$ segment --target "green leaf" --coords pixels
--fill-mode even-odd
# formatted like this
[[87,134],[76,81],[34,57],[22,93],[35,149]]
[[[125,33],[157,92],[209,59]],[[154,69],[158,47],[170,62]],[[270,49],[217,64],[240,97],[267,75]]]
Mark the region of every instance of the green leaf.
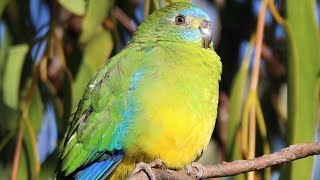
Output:
[[81,42],[85,42],[89,40],[98,30],[99,32],[99,28],[102,29],[101,24],[103,21],[105,17],[113,6],[114,2],[114,0],[90,0],[89,2],[87,11],[84,17],[83,23],[82,26],[82,33],[80,39]]
[[0,130],[1,132],[5,132],[9,130],[13,130],[17,128],[19,121],[18,122],[21,112],[17,110],[15,110],[7,106],[0,101],[0,117],[4,117],[2,118],[0,118]]
[[230,101],[229,122],[228,130],[227,151],[229,158],[229,160],[233,160],[241,158],[240,157],[237,144],[236,134],[240,123],[243,106],[243,102],[245,87],[247,81],[248,75],[247,77],[250,57],[252,53],[253,49],[254,38],[251,38],[249,47],[247,50],[246,54],[239,70],[235,77],[235,79],[232,85]]
[[104,64],[109,57],[111,53],[113,47],[113,43],[111,35],[112,34],[108,31],[104,30],[100,32],[101,33],[95,35],[88,43],[84,50],[83,60],[79,70],[79,72],[76,77],[73,88],[73,102],[72,104],[74,108],[77,107],[78,103],[81,98],[84,91],[87,85],[93,76],[96,71]]
[[30,167],[29,171],[30,171],[32,179],[37,179],[38,176],[40,171],[40,166],[39,161],[37,148],[36,143],[36,137],[34,133],[35,132],[31,130],[30,125],[31,127],[30,120],[31,119],[26,119],[25,122],[26,122],[24,126],[22,127],[24,128],[23,133],[23,139],[25,146],[26,150],[26,154],[28,158],[28,167]]
[[27,177],[29,177],[28,168],[29,167],[27,162],[28,160],[27,156],[27,152],[26,151],[24,147],[23,149],[23,145],[20,153],[19,164],[18,168],[17,179],[22,180],[26,180],[30,179]]
[[29,118],[32,126],[36,134],[37,133],[41,130],[42,123],[42,120],[44,108],[43,103],[41,99],[39,88],[35,88],[35,90],[32,96],[29,112]]
[[111,33],[108,31],[104,30],[100,32],[100,33],[96,35],[89,41],[84,50],[84,62],[88,65],[92,72],[96,72],[104,63],[109,57],[111,53],[113,47],[113,43]]
[[84,0],[59,0],[58,2],[66,9],[74,14],[81,16],[83,16],[85,13],[86,6],[87,2]]
[[[315,141],[316,125],[318,118],[319,94],[319,85],[318,81],[320,69],[320,36],[314,13],[316,3],[312,0],[307,0],[303,1],[297,0],[291,0],[286,2],[287,18],[286,31],[289,38],[288,49],[289,49],[288,72],[288,137],[288,144],[292,144]],[[289,174],[283,174],[284,179],[312,179],[312,174],[313,158],[306,158],[298,161],[295,161],[290,165],[291,167]]]
[[87,64],[83,62],[83,63],[80,67],[79,71],[73,85],[73,102],[72,100],[73,109],[75,109],[77,107],[80,100],[82,96],[87,85],[91,79],[94,73],[90,69]]
[[21,74],[22,69],[24,61],[26,54],[28,51],[28,46],[25,44],[20,44],[22,45],[17,45],[10,48],[9,51],[8,57],[6,61],[3,83],[3,95],[4,103],[10,107],[14,109],[18,109],[19,99],[19,89]]
[[2,13],[9,1],[10,0],[1,0],[0,3],[0,17],[2,17]]
[[1,178],[6,179],[10,179],[11,172],[12,166],[12,164],[7,164],[5,165],[1,164],[0,169],[1,174]]
[[0,99],[2,98],[3,82],[3,71],[4,73],[5,66],[4,66],[6,61],[5,61],[11,42],[11,37],[9,32],[8,31],[7,27],[5,23],[2,24],[4,31],[4,35],[1,43],[0,44]]

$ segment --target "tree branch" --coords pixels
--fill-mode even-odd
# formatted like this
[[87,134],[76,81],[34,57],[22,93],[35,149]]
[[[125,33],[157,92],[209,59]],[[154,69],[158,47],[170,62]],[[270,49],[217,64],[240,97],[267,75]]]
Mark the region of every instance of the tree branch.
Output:
[[[241,160],[225,163],[227,162],[216,165],[211,165],[205,166],[204,173],[202,179],[221,177],[232,176],[247,172],[260,170],[272,166],[285,164],[293,161],[299,159],[311,156],[320,154],[320,142],[315,142],[313,143],[307,143],[292,145],[277,152],[252,159],[248,160]],[[195,179],[195,175],[187,176],[187,170],[173,171],[152,168],[157,179],[175,179],[180,180]],[[128,178],[130,180],[147,180],[150,178],[142,171]]]

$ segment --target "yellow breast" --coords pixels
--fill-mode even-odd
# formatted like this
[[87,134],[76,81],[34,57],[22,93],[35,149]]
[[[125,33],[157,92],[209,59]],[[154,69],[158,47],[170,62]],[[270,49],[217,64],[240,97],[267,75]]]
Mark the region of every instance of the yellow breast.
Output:
[[[177,169],[182,168],[196,159],[207,145],[210,139],[215,123],[217,103],[217,93],[213,93],[217,86],[217,81],[207,86],[207,82],[196,81],[190,84],[190,77],[180,78],[176,82],[173,77],[168,77],[169,81],[164,77],[156,82],[147,82],[148,86],[141,90],[142,95],[139,95],[140,106],[143,112],[139,114],[135,117],[135,124],[132,131],[136,133],[134,138],[129,138],[136,142],[130,142],[131,145],[126,154],[130,155],[143,154],[143,157],[137,157],[138,161],[152,161],[158,158],[164,161],[168,167]],[[177,82],[181,83],[181,87]],[[167,83],[167,86],[162,85]]]

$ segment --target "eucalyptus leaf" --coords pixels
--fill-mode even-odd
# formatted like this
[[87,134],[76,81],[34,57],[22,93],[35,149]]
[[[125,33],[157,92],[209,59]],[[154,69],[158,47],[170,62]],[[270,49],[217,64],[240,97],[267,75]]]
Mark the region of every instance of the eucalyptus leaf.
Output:
[[18,126],[19,120],[18,122],[21,113],[18,111],[7,106],[2,102],[0,100],[0,131],[4,132],[8,130],[14,130]]
[[71,109],[75,109],[77,107],[80,100],[82,96],[87,85],[91,79],[94,73],[94,72],[90,70],[89,66],[88,66],[84,61],[80,67],[79,71],[75,80],[73,84],[73,98],[72,102],[73,108]]
[[26,150],[25,149],[24,147],[23,149],[23,145],[20,153],[19,164],[18,168],[17,179],[22,180],[28,180],[29,175],[28,171],[29,173],[29,169],[28,166],[29,168],[27,161],[28,163],[27,159],[28,159]]
[[31,126],[29,117],[25,117],[28,118],[24,120],[23,141],[24,142],[28,159],[28,165],[30,173],[31,179],[38,179],[39,174],[40,170],[40,165],[39,160],[37,147],[36,142],[36,135],[33,130],[32,126]]
[[83,60],[73,86],[73,100],[72,102],[73,108],[77,107],[78,103],[81,98],[84,91],[87,85],[93,76],[96,71],[104,64],[109,57],[111,53],[113,47],[113,43],[111,34],[109,31],[103,30],[98,34],[94,35],[94,37],[89,41],[84,50]]
[[42,120],[43,115],[44,107],[43,103],[41,99],[39,88],[35,88],[35,90],[32,96],[29,112],[29,118],[32,126],[36,134],[37,133],[39,132],[41,128]]
[[87,6],[87,1],[83,0],[59,0],[58,2],[66,9],[74,14],[81,16],[83,16],[85,14],[86,4]]
[[11,36],[7,28],[7,26],[4,21],[0,21],[0,98],[2,94],[3,80],[3,74],[5,67],[5,65],[4,67],[6,61],[5,61],[7,54],[8,51],[11,43]]
[[3,86],[3,99],[5,104],[11,108],[16,109],[18,109],[19,101],[19,89],[21,74],[22,69],[26,54],[27,54],[28,50],[28,45],[24,44],[20,44],[22,45],[18,45],[10,47],[6,62],[4,73]]
[[243,102],[246,84],[248,80],[248,73],[249,61],[252,54],[253,48],[254,38],[251,38],[251,40],[240,68],[236,75],[232,85],[231,93],[230,98],[230,105],[228,125],[227,146],[228,159],[231,160],[235,160],[240,158],[239,152],[235,149],[239,149],[236,147],[239,147],[236,136],[237,136],[237,131],[240,123],[242,112]]
[[111,53],[113,46],[112,36],[110,32],[105,30],[104,30],[94,36],[87,44],[84,50],[84,62],[88,65],[91,70],[91,71],[95,73],[103,64],[109,57]]
[[[320,69],[320,36],[314,12],[316,4],[314,0],[307,0],[303,1],[297,0],[291,0],[286,2],[287,16],[287,20],[286,29],[289,40],[288,47],[289,51],[288,70],[288,131],[287,135],[288,139],[288,144],[294,144],[304,142],[310,142],[315,141],[317,120],[319,120],[318,112],[319,102],[319,85],[318,81]],[[313,158],[307,158],[295,161],[290,164],[289,173],[285,174],[282,174],[284,179],[312,179],[312,174]]]
[[88,7],[85,15],[83,20],[82,29],[82,33],[80,39],[81,42],[85,42],[89,40],[101,27],[101,25],[105,17],[109,12],[113,6],[114,2],[114,0],[90,0],[88,4]]

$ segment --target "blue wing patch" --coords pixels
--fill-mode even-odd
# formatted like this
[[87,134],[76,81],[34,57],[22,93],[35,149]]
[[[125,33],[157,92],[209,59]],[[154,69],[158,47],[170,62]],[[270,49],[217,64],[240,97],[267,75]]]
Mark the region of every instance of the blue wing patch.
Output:
[[76,180],[80,180],[95,179],[93,180],[103,179],[107,177],[120,162],[123,158],[124,157],[124,153],[122,150],[118,150],[113,153],[106,159],[102,161],[96,162],[91,165],[78,173],[75,176]]

